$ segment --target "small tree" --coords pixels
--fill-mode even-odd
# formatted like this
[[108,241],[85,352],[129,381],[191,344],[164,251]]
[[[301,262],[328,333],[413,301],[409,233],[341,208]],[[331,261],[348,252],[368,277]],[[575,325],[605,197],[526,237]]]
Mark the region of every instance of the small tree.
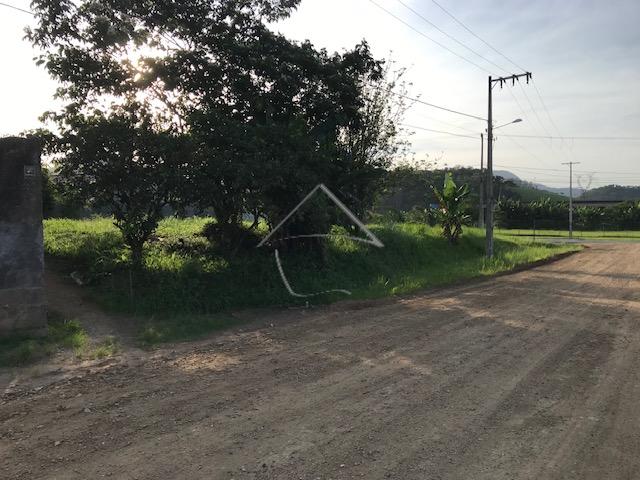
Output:
[[65,114],[63,118],[57,118],[61,135],[49,144],[49,152],[57,158],[59,180],[67,192],[73,192],[76,198],[96,208],[109,211],[115,218],[114,224],[122,233],[124,242],[131,250],[132,263],[139,268],[142,264],[144,244],[155,230],[162,215],[162,207],[175,199],[180,181],[179,172],[185,149],[183,139],[177,135],[154,126],[149,116],[140,115],[146,109],[139,104],[114,108],[108,113],[96,111],[91,114]]
[[448,240],[450,244],[457,244],[459,238],[463,231],[462,226],[470,221],[470,217],[465,211],[465,207],[466,199],[469,194],[469,188],[467,184],[458,187],[453,180],[451,173],[448,172],[445,176],[444,184],[441,191],[432,186],[435,195],[439,203],[438,219],[442,226],[443,234]]

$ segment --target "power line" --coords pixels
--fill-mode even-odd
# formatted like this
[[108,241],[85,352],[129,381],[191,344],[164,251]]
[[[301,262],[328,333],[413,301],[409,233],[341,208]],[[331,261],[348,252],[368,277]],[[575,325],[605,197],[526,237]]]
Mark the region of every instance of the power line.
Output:
[[372,4],[409,28],[420,35],[444,49],[454,55],[470,64],[487,73],[490,74],[492,73],[486,69],[473,61],[459,54],[445,45],[434,39],[429,36],[420,30],[419,30],[389,10],[379,4],[374,0],[367,0]]
[[[474,115],[458,111],[445,107],[434,104],[415,98],[410,97],[375,85],[369,84],[371,87],[380,89],[399,97],[434,108],[475,119],[483,121],[487,121],[484,118]],[[0,2],[0,6],[3,6],[11,8],[33,15],[33,12]],[[392,13],[383,8],[372,0],[369,0],[377,6],[395,17]],[[416,30],[419,34],[423,33]],[[398,20],[405,22],[398,18]]]
[[617,175],[639,175],[640,177],[640,172],[636,171],[637,172],[625,172],[603,171],[587,171],[577,170],[576,173],[589,174],[593,173],[594,174],[605,174],[610,175],[608,174]]
[[399,97],[434,108],[475,119],[483,121],[486,121],[486,119],[478,116],[454,110],[449,108],[426,102],[417,98],[398,93],[388,89],[372,84],[367,84],[373,88],[376,88]]
[[540,135],[511,134],[510,134],[503,134],[500,136],[515,138],[534,138],[538,139],[559,140],[578,140],[601,141],[640,141],[640,137],[622,137],[608,136],[610,137],[602,136],[562,136]]
[[29,15],[33,15],[35,14],[31,11],[17,7],[13,5],[8,4],[3,2],[0,2],[0,6],[3,6],[18,11],[29,14]]
[[452,127],[463,131],[469,133],[476,135],[478,133],[478,129],[472,129],[456,124],[444,121],[440,119],[425,115],[420,112],[415,112],[418,116],[427,121],[439,123],[447,126],[448,127]]
[[[627,180],[634,182],[640,181],[640,177],[611,178],[606,176],[593,175],[593,181],[599,183],[606,183],[617,182]],[[533,175],[539,179],[541,175],[544,179],[548,178],[552,179],[548,181],[551,181],[558,178],[562,178],[566,179],[566,173],[563,175],[559,173],[531,172],[524,172],[524,174],[529,175]],[[587,176],[583,173],[581,173],[574,170],[574,175],[578,177]],[[512,170],[519,170],[517,167]]]
[[[432,0],[432,2],[451,18],[468,32],[487,46],[496,53],[520,70],[526,70],[510,58],[481,37],[444,7],[437,0]],[[534,86],[537,94],[550,122],[555,129],[559,137],[563,137],[562,136],[557,126],[553,120],[547,107],[534,81]],[[548,134],[550,134],[542,122],[528,95],[520,83],[520,87],[530,107],[542,129]],[[516,98],[512,93],[512,95],[524,115],[524,110]],[[563,151],[565,157],[567,153]]]
[[461,46],[475,55],[499,69],[506,73],[510,73],[502,67],[471,48],[467,45],[445,31],[429,20],[423,15],[401,0],[395,0],[400,4],[420,18],[426,23],[441,33]]
[[[529,119],[530,117],[525,111],[520,102],[516,96],[512,91],[511,89],[507,89],[509,92],[511,96],[517,105],[519,109],[522,114],[524,119]],[[538,128],[535,123],[536,122],[529,122],[537,133],[539,132]],[[551,151],[553,154],[553,150],[550,144],[548,147]],[[524,93],[524,90],[521,85],[520,86]]]
[[[640,178],[640,171],[632,172],[599,171],[575,170],[574,172],[577,174],[591,174],[600,176],[605,175],[625,175],[629,178]],[[501,164],[496,166],[500,168],[507,168],[523,170],[530,170],[536,173],[536,171],[547,172],[566,172],[566,170],[550,168],[531,167],[525,166],[507,165]]]
[[431,1],[436,5],[445,13],[468,32],[486,45],[496,53],[508,61],[518,69],[522,71],[526,71],[526,69],[520,66],[504,54],[498,50],[478,35],[473,31],[435,0]]
[[518,81],[518,84],[524,95],[528,103],[538,122],[542,128],[544,132],[548,135],[550,135],[549,132],[544,125],[541,120],[530,99],[526,91]]
[[[563,187],[568,186],[568,181],[539,179],[534,177],[534,180],[522,180],[530,183],[538,183],[544,186],[561,186]],[[623,186],[613,182],[600,181],[594,180],[591,186],[592,189],[611,185],[616,185]]]
[[479,140],[478,136],[475,136],[445,131],[426,128],[407,124],[399,124],[402,126],[409,128],[436,133],[444,134],[459,137],[470,138],[475,140]]
[[548,171],[565,172],[565,170],[559,169],[544,168],[534,167],[528,167],[509,165],[504,165],[500,164],[502,165],[496,165],[497,167],[502,168],[513,168],[529,170],[539,170]]
[[[539,100],[544,109],[549,120],[559,137],[562,137],[562,133],[553,119],[549,111],[539,89],[538,88],[534,80],[532,78],[532,83],[533,85]],[[573,152],[569,148],[569,155],[565,155],[565,157],[572,157],[575,162],[575,159],[573,156]],[[562,148],[562,143],[561,146]]]
[[514,138],[508,137],[507,138],[508,140],[533,158],[539,163],[542,164],[546,164],[546,162],[532,152],[530,151],[518,142],[513,139]]
[[550,114],[550,113],[538,88],[534,80],[532,78],[532,83],[542,106],[545,111],[550,122],[555,129],[559,136],[562,136],[558,128]]

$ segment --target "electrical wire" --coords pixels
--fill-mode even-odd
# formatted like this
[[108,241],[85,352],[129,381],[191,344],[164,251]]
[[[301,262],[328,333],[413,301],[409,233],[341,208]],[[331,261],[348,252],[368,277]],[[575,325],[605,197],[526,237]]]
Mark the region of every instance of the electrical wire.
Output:
[[531,110],[534,114],[538,123],[542,128],[543,131],[549,136],[551,136],[549,132],[542,122],[527,93],[523,86],[522,86],[519,81],[518,84],[524,95],[531,109]]
[[[431,0],[435,5],[473,36],[479,40],[492,50],[510,63],[518,69],[526,72],[526,70],[483,38],[476,34],[473,30],[460,20],[437,1],[435,0]],[[551,124],[560,138],[562,136],[546,105],[538,88],[532,78],[532,82],[541,103]],[[550,134],[542,122],[528,95],[520,83],[519,85],[538,122],[544,131],[548,134]],[[524,111],[514,95],[514,97],[521,111],[524,113]],[[567,157],[567,153],[563,150],[563,154]]]
[[466,62],[491,75],[491,72],[475,62],[456,52],[440,42],[434,39],[420,30],[419,30],[389,10],[379,4],[374,0],[368,0],[368,1],[387,14],[403,24],[412,30],[416,33],[420,35],[439,46],[445,50]]
[[470,47],[445,31],[429,20],[423,15],[401,0],[395,0],[400,4],[433,28],[435,29],[470,52],[487,62],[494,66],[498,69],[508,74],[510,73],[501,66],[474,50]]
[[519,70],[524,71],[528,71],[521,67],[516,63],[504,54],[498,50],[478,35],[473,31],[435,0],[431,1],[442,10],[446,14],[462,27],[469,33],[482,42],[492,50],[499,55],[505,59],[513,65]]
[[[562,137],[562,133],[553,119],[549,111],[539,89],[538,88],[533,78],[531,84],[533,85],[539,100],[545,111],[548,119],[551,124],[555,130],[559,137]],[[575,158],[571,149],[568,149],[569,155],[565,157],[571,157],[571,160],[575,161]],[[563,143],[560,145],[563,146]]]
[[559,169],[546,168],[532,167],[528,167],[520,166],[497,164],[494,166],[501,168],[510,168],[528,170],[534,170],[549,171],[560,172],[564,172],[567,170]]
[[474,136],[445,131],[432,129],[427,128],[408,124],[401,123],[400,125],[409,128],[425,131],[436,133],[444,134],[459,137],[470,138],[475,140],[479,140],[478,136]]
[[[530,117],[525,111],[517,97],[513,92],[511,88],[508,88],[507,90],[517,105],[522,115],[522,119],[528,120]],[[537,126],[536,126],[535,122],[529,122],[535,131],[536,135],[540,133]],[[555,155],[552,146],[545,144],[549,149],[551,153]]]
[[465,132],[470,134],[477,135],[479,129],[472,129],[455,124],[436,118],[429,116],[425,115],[422,113],[417,111],[413,113],[417,115],[422,119],[429,122],[435,122],[450,127],[461,130]]
[[545,111],[550,122],[552,124],[559,136],[562,136],[555,122],[551,116],[549,111],[539,89],[538,88],[535,82],[532,77],[532,85],[533,85],[542,106]]
[[455,110],[424,101],[420,99],[395,92],[393,90],[384,88],[373,84],[367,84],[373,88],[376,88],[399,97],[421,104],[434,108],[475,119],[483,121],[487,121],[485,118]]
[[[640,172],[625,172],[603,171],[574,170],[574,174],[586,175],[587,174],[602,177],[604,174],[607,178],[611,175],[622,175],[627,177],[625,178],[640,178]],[[495,166],[499,168],[505,168],[523,170],[529,170],[535,173],[539,172],[546,175],[557,176],[553,174],[547,174],[543,172],[562,172],[566,173],[567,169],[542,168],[536,167],[520,166],[512,165],[496,164]]]
[[640,137],[636,137],[594,136],[551,136],[537,135],[515,134],[502,134],[501,136],[513,138],[533,138],[537,139],[558,140],[576,140],[599,141],[640,141]]
[[533,158],[539,163],[544,165],[548,165],[546,161],[543,160],[532,152],[530,151],[518,142],[513,139],[514,138],[506,137],[509,141],[525,152]]
[[[395,0],[420,18],[429,25],[449,38],[479,57],[503,71],[508,73],[504,68],[479,53],[443,30],[424,16],[401,0]],[[479,36],[436,1],[433,2],[453,19],[470,33],[512,64],[518,69],[525,70]],[[530,108],[543,132],[549,137],[553,137],[552,136],[540,117],[536,108],[521,83],[518,83]],[[423,35],[423,33],[372,0],[368,0],[372,3],[419,34]],[[562,136],[553,121],[547,108],[543,101],[539,91],[536,86],[536,91],[551,123],[556,130],[560,138]],[[525,118],[529,117],[513,92],[509,89],[511,95]],[[569,160],[569,156],[565,150],[561,150],[566,159]],[[534,155],[538,162],[544,163],[544,162]],[[443,46],[446,50],[451,51],[451,50]],[[519,148],[525,148],[518,144]],[[550,144],[549,149],[553,150]],[[528,152],[531,156],[533,153]],[[488,71],[483,68],[484,71]]]

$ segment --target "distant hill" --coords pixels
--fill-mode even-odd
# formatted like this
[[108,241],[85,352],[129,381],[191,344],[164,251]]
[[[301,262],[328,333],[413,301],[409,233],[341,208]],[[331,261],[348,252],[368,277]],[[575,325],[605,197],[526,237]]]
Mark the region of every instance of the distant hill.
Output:
[[494,176],[499,176],[505,179],[506,180],[511,180],[521,182],[522,180],[521,178],[509,171],[503,170],[494,170]]
[[[499,176],[505,179],[513,182],[517,185],[511,188],[515,196],[523,202],[530,202],[539,200],[545,198],[550,198],[554,200],[560,201],[568,199],[564,195],[564,189],[548,187],[544,185],[526,181],[509,171],[500,170],[498,171],[494,171],[494,176]],[[568,198],[568,188],[566,194]],[[576,193],[574,188],[574,190],[574,196]]]
[[[508,180],[512,180],[518,182],[522,185],[534,189],[552,194],[551,198],[558,200],[562,200],[562,197],[568,198],[571,190],[567,187],[562,188],[554,187],[550,187],[540,183],[531,182],[523,180],[511,172],[507,171],[495,171],[494,174],[502,177]],[[573,191],[574,198],[585,192],[582,188],[574,186]],[[547,197],[551,195],[543,195]]]
[[581,200],[618,200],[622,201],[627,200],[635,200],[640,201],[640,186],[629,186],[610,185],[606,186],[595,188],[585,192],[578,198]]
[[557,201],[568,201],[568,196],[548,190],[543,185],[535,184],[524,181],[514,181],[517,186],[512,189],[516,195],[523,202],[531,202],[547,198]]

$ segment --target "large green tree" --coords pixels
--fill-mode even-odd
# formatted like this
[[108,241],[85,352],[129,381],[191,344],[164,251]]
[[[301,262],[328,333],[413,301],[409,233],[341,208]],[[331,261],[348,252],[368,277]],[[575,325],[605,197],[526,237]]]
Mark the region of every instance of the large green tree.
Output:
[[[216,194],[210,202],[223,219],[227,192],[233,188],[223,167],[231,150],[228,145],[213,142],[208,132],[197,131],[196,112],[203,110],[202,98],[222,98],[233,70],[216,68],[216,64],[231,67],[243,36],[262,25],[287,15],[300,0],[137,1],[125,0],[35,0],[31,4],[38,23],[27,36],[42,53],[37,60],[61,84],[55,95],[65,103],[61,111],[45,115],[53,122],[56,135],[47,144],[57,163],[59,179],[76,197],[112,212],[136,263],[141,262],[142,246],[156,227],[162,207],[168,202],[192,200],[193,184],[213,184]],[[227,102],[228,109],[216,123],[214,130],[219,138],[226,138],[234,102]],[[212,171],[200,170],[192,151],[207,159],[213,151],[218,176],[204,179]],[[217,44],[215,52],[200,47]]]
[[[340,55],[314,48],[309,42],[295,43],[269,29],[267,24],[287,16],[300,0],[80,0],[35,0],[32,5],[39,25],[27,35],[43,53],[39,60],[61,84],[57,94],[66,104],[62,111],[50,116],[61,132],[58,150],[61,177],[95,203],[96,184],[108,192],[120,191],[125,177],[130,188],[158,195],[118,197],[118,202],[104,194],[98,203],[112,203],[110,210],[122,212],[117,223],[124,233],[138,229],[127,241],[135,249],[139,238],[149,238],[158,216],[145,213],[142,205],[120,205],[140,199],[155,213],[167,201],[213,208],[223,235],[236,233],[247,211],[273,224],[313,187],[321,182],[342,193],[353,209],[363,210],[370,205],[386,168],[397,151],[396,120],[390,110],[384,64],[374,58],[365,42]],[[153,175],[131,177],[125,163],[114,159],[123,152],[102,148],[113,141],[108,130],[120,126],[126,117],[127,129],[119,129],[115,138],[129,139],[134,146],[153,136],[159,146],[175,145],[161,155],[149,147],[124,152]],[[293,227],[304,230],[332,222],[330,215],[295,218]],[[119,173],[108,175],[88,167],[94,157],[102,159]],[[90,146],[81,140],[87,135],[94,139]],[[181,152],[168,161],[167,152]]]

